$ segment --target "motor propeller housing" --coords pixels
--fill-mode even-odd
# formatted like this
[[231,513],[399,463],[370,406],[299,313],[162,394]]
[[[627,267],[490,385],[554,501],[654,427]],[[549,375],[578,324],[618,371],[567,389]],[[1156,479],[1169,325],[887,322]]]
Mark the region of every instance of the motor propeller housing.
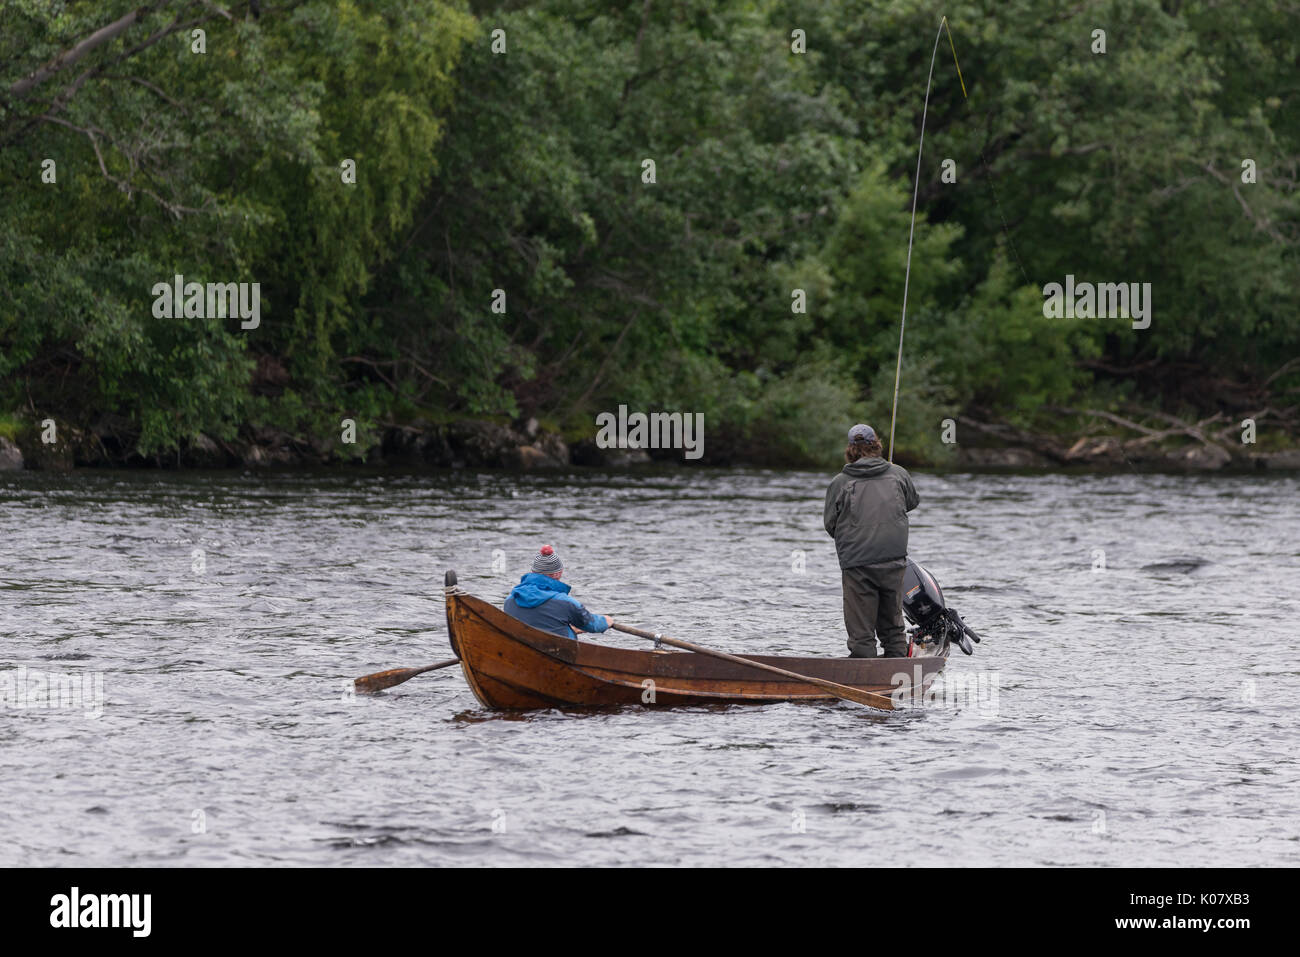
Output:
[[916,626],[908,635],[923,644],[933,641],[948,641],[954,643],[967,655],[973,654],[972,640],[978,644],[980,638],[945,601],[939,584],[932,574],[909,557],[905,571],[903,583],[903,611],[909,622]]

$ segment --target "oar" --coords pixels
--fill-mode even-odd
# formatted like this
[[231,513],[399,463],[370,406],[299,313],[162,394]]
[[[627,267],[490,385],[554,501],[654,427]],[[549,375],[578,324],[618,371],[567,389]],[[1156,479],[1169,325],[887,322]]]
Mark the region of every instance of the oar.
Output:
[[858,689],[824,679],[803,675],[753,660],[710,649],[691,643],[614,622],[611,627],[617,630],[640,637],[653,640],[689,651],[752,667],[822,688],[840,698],[883,710],[895,710],[895,705],[890,697]]
[[372,674],[355,679],[354,686],[356,691],[362,693],[374,693],[395,686],[423,673],[452,666],[459,663],[459,658],[455,658],[418,668],[404,668],[392,669]]

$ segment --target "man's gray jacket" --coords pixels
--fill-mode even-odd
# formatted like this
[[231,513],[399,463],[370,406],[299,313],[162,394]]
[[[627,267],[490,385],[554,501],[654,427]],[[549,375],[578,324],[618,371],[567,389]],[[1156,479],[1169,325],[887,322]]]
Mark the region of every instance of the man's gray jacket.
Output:
[[824,513],[825,529],[834,539],[841,568],[854,568],[904,558],[907,554],[909,525],[907,513],[918,505],[919,498],[909,473],[903,468],[878,457],[861,459],[846,465],[832,481],[827,491]]

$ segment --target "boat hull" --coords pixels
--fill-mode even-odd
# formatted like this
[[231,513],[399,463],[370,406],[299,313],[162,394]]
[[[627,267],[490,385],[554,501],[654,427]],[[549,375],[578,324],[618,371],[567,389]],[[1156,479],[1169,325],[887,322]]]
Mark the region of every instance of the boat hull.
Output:
[[[447,593],[447,619],[452,646],[469,686],[482,704],[493,709],[521,710],[547,708],[643,705],[650,707],[838,700],[815,686],[698,653],[624,649],[553,635],[530,627],[481,600],[458,590]],[[948,647],[931,654],[913,658],[869,659],[745,655],[751,660],[889,696],[901,690],[902,700],[923,692],[944,668]]]

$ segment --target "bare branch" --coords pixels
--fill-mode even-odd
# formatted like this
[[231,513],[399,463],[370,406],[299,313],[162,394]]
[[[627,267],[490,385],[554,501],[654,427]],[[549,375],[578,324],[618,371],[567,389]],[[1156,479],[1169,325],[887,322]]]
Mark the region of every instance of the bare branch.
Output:
[[95,153],[102,175],[130,197],[137,191],[149,196],[179,220],[186,213],[200,213],[204,210],[189,207],[167,200],[150,188],[129,182],[111,174],[108,169],[98,142],[98,137],[103,136],[108,138],[104,131],[94,127],[82,127],[56,116],[42,115],[36,118],[41,121],[60,125],[86,136],[90,141]]
[[229,21],[233,22],[233,18],[229,12],[211,0],[202,0],[203,4],[211,9],[219,13]]
[[1230,185],[1235,196],[1246,215],[1254,224],[1258,230],[1264,232],[1278,242],[1287,244],[1286,238],[1280,234],[1267,217],[1254,211],[1241,194],[1237,180],[1226,176],[1217,170],[1212,163],[1207,162],[1201,167],[1225,185]]
[[185,105],[171,97],[155,84],[140,77],[117,74],[101,74],[98,78],[102,80],[123,80],[136,83],[152,91],[169,104],[182,111],[189,112]]
[[1276,370],[1264,380],[1263,385],[1266,388],[1277,379],[1287,373],[1292,369],[1300,365],[1300,357],[1296,357],[1289,360]]
[[90,52],[120,35],[160,4],[144,4],[111,23],[99,29],[47,64],[12,85],[9,89],[10,96],[21,98],[55,74],[79,61]]

